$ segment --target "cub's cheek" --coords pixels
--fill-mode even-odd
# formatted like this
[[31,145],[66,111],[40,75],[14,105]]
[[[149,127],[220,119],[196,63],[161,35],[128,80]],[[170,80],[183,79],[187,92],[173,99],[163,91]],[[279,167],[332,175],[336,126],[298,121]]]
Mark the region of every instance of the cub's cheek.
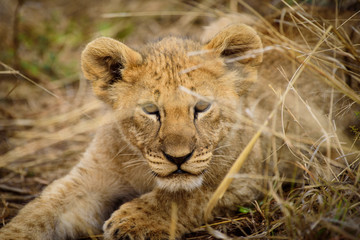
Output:
[[121,122],[122,133],[126,136],[125,137],[130,140],[132,144],[138,148],[141,152],[145,152],[146,151],[146,147],[153,145],[156,141],[156,136],[159,128],[159,124],[155,123],[152,121],[143,117],[142,115],[142,117],[136,116],[138,117],[133,117]]

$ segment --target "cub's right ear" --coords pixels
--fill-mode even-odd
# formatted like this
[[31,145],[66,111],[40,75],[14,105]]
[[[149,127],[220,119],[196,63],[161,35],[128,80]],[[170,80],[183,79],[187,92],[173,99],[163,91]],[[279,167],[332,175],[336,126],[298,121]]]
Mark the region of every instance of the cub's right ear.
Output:
[[98,97],[107,102],[109,98],[109,94],[108,90],[117,82],[122,80],[122,70],[128,67],[141,64],[142,60],[142,56],[137,52],[131,49],[124,44],[111,38],[104,37],[100,37],[89,43],[83,51],[81,57],[81,64],[84,75],[91,82],[94,92]]

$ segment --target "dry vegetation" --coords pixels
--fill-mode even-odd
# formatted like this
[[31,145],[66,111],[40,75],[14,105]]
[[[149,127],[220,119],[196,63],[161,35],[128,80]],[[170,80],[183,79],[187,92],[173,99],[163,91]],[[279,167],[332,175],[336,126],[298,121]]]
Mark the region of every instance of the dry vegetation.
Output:
[[[319,142],[307,143],[308,157],[304,155],[299,164],[303,169],[304,181],[287,184],[279,177],[266,180],[269,188],[263,199],[254,202],[249,206],[239,206],[239,212],[228,218],[220,218],[208,228],[204,226],[187,235],[185,239],[206,239],[240,237],[255,239],[360,239],[360,169],[359,164],[360,128],[359,92],[360,84],[360,32],[360,1],[294,1],[288,0],[244,1],[240,0],[214,1],[145,1],[141,0],[131,1],[75,1],[65,0],[49,1],[22,0],[14,1],[0,0],[0,37],[5,40],[0,43],[0,186],[1,201],[0,206],[2,224],[6,224],[23,205],[38,195],[41,189],[57,178],[65,174],[78,160],[98,126],[104,121],[104,106],[92,96],[88,85],[79,72],[79,55],[85,43],[97,36],[104,35],[120,39],[135,47],[151,39],[168,34],[180,34],[198,38],[204,25],[230,13],[246,12],[256,16],[272,44],[282,48],[289,57],[295,61],[308,63],[304,70],[317,75],[316,81],[324,81],[342,95],[343,111],[331,113],[329,119],[334,115],[351,116],[351,123],[347,126],[342,126],[353,140],[351,144],[328,145],[327,154],[320,154],[319,147],[328,140],[319,138]],[[327,162],[331,159],[330,152],[343,162],[349,156],[353,161],[343,165],[341,171],[330,179],[317,178],[308,167],[315,156]],[[295,43],[288,29],[296,29],[295,35],[300,36],[306,32],[312,33],[313,39]],[[290,145],[300,146],[296,139],[288,139]],[[101,236],[92,236],[91,239],[101,239]],[[316,44],[322,39],[322,44]],[[223,235],[213,229],[221,231]]]

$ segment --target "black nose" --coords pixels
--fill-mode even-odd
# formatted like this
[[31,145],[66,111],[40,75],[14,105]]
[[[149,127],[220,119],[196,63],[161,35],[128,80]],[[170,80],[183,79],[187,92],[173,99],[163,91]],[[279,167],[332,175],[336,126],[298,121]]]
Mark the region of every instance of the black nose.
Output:
[[188,154],[184,156],[178,157],[174,157],[170,155],[169,155],[164,152],[163,153],[166,158],[166,159],[175,164],[179,167],[188,160],[190,159],[193,153],[193,151]]

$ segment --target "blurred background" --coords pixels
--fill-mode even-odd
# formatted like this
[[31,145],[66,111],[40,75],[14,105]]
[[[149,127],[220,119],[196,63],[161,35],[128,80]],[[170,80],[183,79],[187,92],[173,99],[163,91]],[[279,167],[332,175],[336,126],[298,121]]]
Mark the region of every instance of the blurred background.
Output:
[[[113,0],[80,0],[76,1],[66,0],[0,0],[0,60],[25,74],[34,80],[51,81],[76,79],[79,72],[79,55],[85,44],[97,36],[109,36],[130,44],[134,47],[155,38],[171,34],[179,34],[197,38],[201,33],[201,28],[223,14],[248,11],[235,0],[208,1],[178,0],[163,1],[159,0],[152,1],[138,0],[129,1]],[[325,6],[331,8],[338,2],[340,11],[349,11],[359,9],[359,1],[355,0],[338,1],[328,0],[306,0],[299,3],[317,6]],[[277,11],[273,9],[281,9],[284,5],[281,0],[259,0],[257,1],[245,1],[262,15],[266,16]]]

